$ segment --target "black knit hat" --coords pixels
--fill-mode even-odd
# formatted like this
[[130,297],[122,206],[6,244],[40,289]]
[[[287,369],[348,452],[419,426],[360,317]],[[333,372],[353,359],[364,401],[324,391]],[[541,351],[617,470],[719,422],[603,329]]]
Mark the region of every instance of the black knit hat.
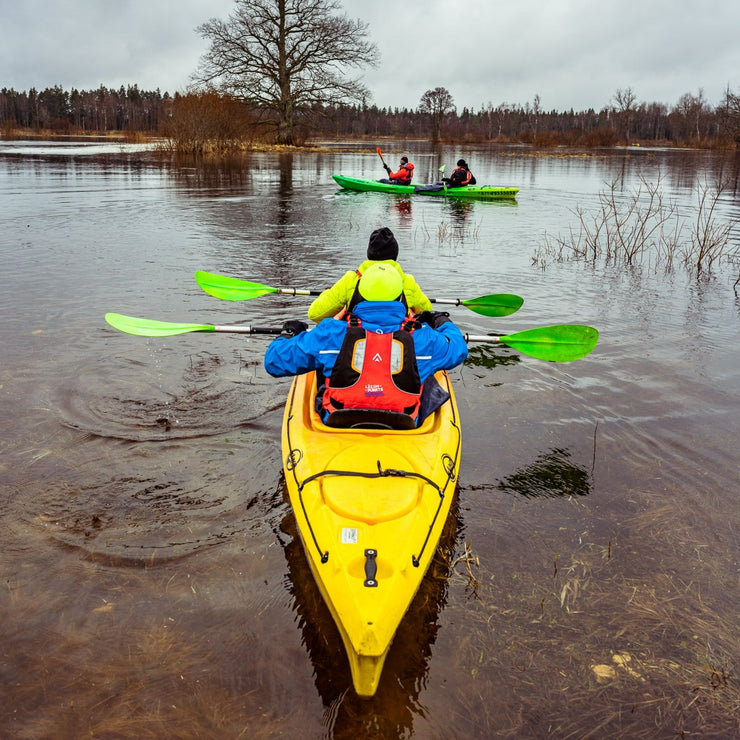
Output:
[[467,167],[467,165],[464,159],[461,159],[457,161],[457,166],[462,167]]
[[396,260],[398,256],[399,248],[398,244],[391,230],[387,227],[383,227],[372,232],[369,239],[367,254],[367,258],[371,260]]

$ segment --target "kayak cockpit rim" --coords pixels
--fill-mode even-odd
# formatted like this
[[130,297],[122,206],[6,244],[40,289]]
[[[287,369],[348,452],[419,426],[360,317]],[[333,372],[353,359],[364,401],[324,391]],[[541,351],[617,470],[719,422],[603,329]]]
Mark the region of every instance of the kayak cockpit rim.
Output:
[[[449,484],[455,482],[461,447],[460,443],[461,433],[456,407],[452,404],[452,416],[450,423],[457,433],[458,440],[454,460],[446,451],[441,458],[446,475],[444,485],[441,486],[429,477],[415,471],[392,468],[383,469],[381,462],[377,460],[377,472],[364,472],[348,470],[326,470],[315,473],[302,480],[298,478],[296,471],[297,463],[303,458],[303,452],[294,446],[291,440],[290,423],[294,417],[294,405],[297,401],[295,396],[297,387],[294,382],[291,390],[290,403],[291,411],[287,418],[288,426],[286,430],[289,452],[285,461],[285,470],[292,472],[301,507],[312,541],[323,565],[329,561],[329,550],[321,547],[311,522],[304,498],[304,490],[306,485],[330,476],[338,476],[372,479],[388,477],[413,478],[420,480],[427,486],[437,491],[439,501],[429,525],[423,542],[418,554],[412,554],[412,565],[418,569],[440,513],[444,506],[446,492]],[[316,412],[312,412],[318,427],[331,433],[348,434],[368,432],[361,429],[338,429],[325,426]],[[384,430],[383,434],[398,435],[416,435],[425,433],[424,428],[427,424],[426,420],[421,427],[409,430]],[[430,422],[434,415],[441,412],[438,408],[429,418]],[[445,380],[449,387],[449,378],[445,373]]]

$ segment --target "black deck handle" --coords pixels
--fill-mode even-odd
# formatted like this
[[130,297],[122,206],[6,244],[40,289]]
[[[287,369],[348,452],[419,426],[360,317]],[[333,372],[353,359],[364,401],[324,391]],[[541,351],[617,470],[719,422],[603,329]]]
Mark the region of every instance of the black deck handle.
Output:
[[364,587],[378,587],[378,581],[376,580],[377,568],[377,564],[376,560],[377,554],[377,550],[369,548],[363,552],[366,558],[365,565],[365,576]]

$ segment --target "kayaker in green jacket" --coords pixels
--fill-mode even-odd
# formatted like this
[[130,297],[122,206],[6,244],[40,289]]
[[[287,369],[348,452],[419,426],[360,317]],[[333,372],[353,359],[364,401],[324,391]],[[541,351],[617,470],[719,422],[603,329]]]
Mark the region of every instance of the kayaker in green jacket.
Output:
[[371,265],[380,262],[392,265],[402,277],[404,294],[408,308],[413,314],[432,310],[432,304],[423,292],[412,275],[404,273],[397,260],[399,247],[392,231],[387,226],[372,232],[369,239],[367,254],[367,259],[355,270],[348,272],[330,288],[323,291],[313,302],[308,310],[308,318],[317,323],[327,318],[335,317],[348,306],[360,277]]

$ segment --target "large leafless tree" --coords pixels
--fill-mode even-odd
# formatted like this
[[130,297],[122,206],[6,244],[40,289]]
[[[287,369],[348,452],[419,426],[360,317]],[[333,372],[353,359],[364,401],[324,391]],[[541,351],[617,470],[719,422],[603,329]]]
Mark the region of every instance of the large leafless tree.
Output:
[[630,87],[623,90],[618,88],[614,96],[614,100],[615,104],[613,109],[615,116],[621,123],[623,127],[625,142],[629,143],[632,125],[634,119],[637,99],[635,94]]
[[213,18],[196,30],[211,43],[192,79],[198,85],[215,88],[240,98],[264,111],[276,128],[278,143],[293,144],[298,113],[317,105],[335,105],[347,102],[359,102],[369,97],[369,90],[357,80],[346,77],[349,69],[376,65],[378,58],[377,46],[367,39],[368,24],[337,13],[341,4],[333,0],[236,0],[234,9],[226,22]]
[[421,97],[419,105],[419,112],[429,116],[431,128],[431,137],[434,142],[438,141],[440,135],[441,125],[445,115],[455,110],[453,98],[447,89],[442,87],[438,87],[431,90],[427,90]]

